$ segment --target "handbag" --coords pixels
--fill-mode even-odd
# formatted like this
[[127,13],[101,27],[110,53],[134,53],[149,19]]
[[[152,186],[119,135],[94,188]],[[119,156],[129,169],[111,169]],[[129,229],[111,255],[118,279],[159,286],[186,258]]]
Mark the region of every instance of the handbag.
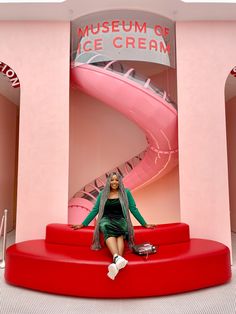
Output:
[[148,255],[153,254],[157,252],[157,250],[156,246],[153,245],[149,243],[146,242],[141,244],[135,245],[134,245],[132,249],[134,254],[136,254],[142,256],[146,256],[146,260],[148,257]]

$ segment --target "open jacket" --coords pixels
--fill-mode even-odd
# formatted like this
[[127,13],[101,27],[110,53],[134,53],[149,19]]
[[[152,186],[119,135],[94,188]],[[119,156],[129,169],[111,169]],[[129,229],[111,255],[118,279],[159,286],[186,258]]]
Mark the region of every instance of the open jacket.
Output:
[[[129,208],[130,211],[137,220],[142,226],[145,226],[147,224],[137,208],[133,197],[129,189],[125,188],[127,189],[125,189],[128,200]],[[102,191],[101,191],[98,196],[95,204],[92,210],[91,211],[82,223],[84,226],[88,226],[89,224],[95,217],[98,213],[99,212],[100,198],[101,200]],[[126,212],[123,204],[121,204],[124,216],[126,219]]]

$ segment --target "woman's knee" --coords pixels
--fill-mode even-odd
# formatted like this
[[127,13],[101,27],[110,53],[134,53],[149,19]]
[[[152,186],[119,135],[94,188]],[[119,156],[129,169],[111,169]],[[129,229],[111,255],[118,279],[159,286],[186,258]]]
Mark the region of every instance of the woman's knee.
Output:
[[99,225],[100,231],[104,232],[105,231],[109,228],[109,222],[107,221],[103,221],[105,222],[100,223],[100,227]]
[[100,222],[99,225],[100,230],[103,231],[101,230],[105,230],[110,226],[110,222],[107,218],[103,217]]

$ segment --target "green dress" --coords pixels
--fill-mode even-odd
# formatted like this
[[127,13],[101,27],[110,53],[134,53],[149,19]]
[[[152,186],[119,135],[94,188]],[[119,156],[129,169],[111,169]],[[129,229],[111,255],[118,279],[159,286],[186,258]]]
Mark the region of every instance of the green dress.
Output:
[[109,237],[118,237],[123,235],[125,239],[126,238],[128,234],[128,229],[126,220],[124,217],[122,209],[119,198],[114,198],[116,199],[108,199],[105,204],[103,217],[101,219],[99,223],[99,230],[103,233],[105,242]]
[[[110,219],[112,218],[107,217],[106,219],[107,215],[103,216],[107,212],[106,211],[104,206],[104,213],[102,218],[101,219],[99,223],[99,228],[104,235],[105,239],[107,239],[108,235],[111,236],[117,236],[115,237],[122,235],[126,236],[127,234],[127,221],[125,213],[126,212],[125,208],[122,208],[119,199],[113,200],[109,200],[108,198],[108,203],[106,202],[105,206],[107,205],[108,206],[108,210],[110,213],[109,207],[113,207],[114,206],[116,207],[115,214],[116,215],[118,211],[117,206],[120,206],[121,210],[123,216],[120,216],[119,220],[115,219],[113,219],[112,223],[116,225],[115,228],[117,230],[110,230],[111,228],[106,227],[106,231],[104,231],[104,225],[101,225],[101,221],[103,224],[106,220],[109,224]],[[144,226],[147,224],[137,208],[135,202],[131,193],[129,189],[125,188],[127,189],[125,189],[128,201],[129,206],[129,210],[142,226]],[[102,191],[101,191],[98,196],[95,204],[93,208],[86,218],[84,220],[82,223],[84,226],[88,226],[91,221],[95,218],[99,211],[99,207],[102,193]],[[119,232],[118,233],[117,229],[120,228]],[[112,201],[114,204],[111,205]]]

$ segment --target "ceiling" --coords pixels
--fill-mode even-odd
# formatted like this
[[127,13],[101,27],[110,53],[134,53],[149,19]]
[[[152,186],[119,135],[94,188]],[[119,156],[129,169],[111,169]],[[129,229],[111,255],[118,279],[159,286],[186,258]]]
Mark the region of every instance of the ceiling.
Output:
[[92,0],[88,1],[74,0],[66,0],[59,3],[13,3],[15,4],[4,3],[0,4],[0,20],[53,20],[70,21],[81,16],[95,12],[116,9],[131,9],[148,11],[162,15],[175,21],[204,20],[236,20],[236,4],[228,3],[224,4],[220,3],[187,3],[180,0],[137,0],[133,1],[121,0]]
[[[187,3],[180,0],[135,0],[130,1],[124,0],[92,0],[88,1],[72,0],[68,0],[58,3],[16,3],[12,4],[6,3],[0,3],[0,20],[32,20],[71,21],[79,17],[95,12],[118,9],[131,9],[155,13],[176,21],[209,20],[236,20],[236,4],[229,3],[225,4],[215,3]],[[0,76],[1,83],[0,86],[0,93],[5,96],[14,103],[19,103],[19,89],[12,88],[8,81]],[[226,90],[226,96],[227,100],[236,95],[236,79],[234,76],[230,75],[227,81]],[[148,73],[148,68],[152,71],[152,67],[147,67],[146,76],[152,76],[153,73]]]

